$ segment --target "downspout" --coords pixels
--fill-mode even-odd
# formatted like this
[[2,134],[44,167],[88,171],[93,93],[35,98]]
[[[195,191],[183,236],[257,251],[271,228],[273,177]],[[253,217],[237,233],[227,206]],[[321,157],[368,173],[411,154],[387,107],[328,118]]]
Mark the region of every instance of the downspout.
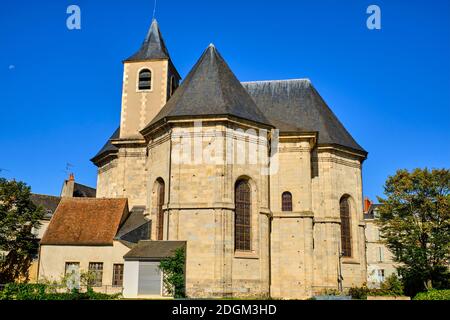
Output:
[[39,283],[39,275],[40,269],[41,253],[41,244],[39,244],[38,259],[37,271],[36,282]]
[[268,265],[269,277],[269,297],[273,296],[272,295],[271,291],[272,287],[272,272],[271,263],[272,265],[271,256],[271,243],[272,225],[273,219],[271,209],[271,183],[270,185],[271,179],[271,162],[270,158],[271,152],[271,137],[269,137],[268,145],[269,147],[269,161],[268,188],[268,207],[269,211],[268,220],[269,225],[268,246],[268,259],[269,267]]
[[[172,159],[172,129],[169,129],[168,134],[169,132],[169,160],[168,181],[167,204],[166,202],[167,212],[167,240],[169,240],[169,233],[170,227],[169,229],[170,217],[170,209],[169,209],[171,190],[171,179]],[[176,239],[178,239],[179,234],[178,229],[179,225],[179,221],[178,220],[179,214],[177,214],[177,222],[176,229],[177,227],[176,234]]]

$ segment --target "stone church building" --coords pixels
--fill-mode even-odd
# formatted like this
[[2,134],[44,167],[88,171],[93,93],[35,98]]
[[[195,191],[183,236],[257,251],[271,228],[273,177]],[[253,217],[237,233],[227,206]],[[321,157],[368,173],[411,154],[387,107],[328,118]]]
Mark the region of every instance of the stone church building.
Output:
[[[362,190],[362,165],[368,154],[351,136],[307,79],[271,81],[240,82],[213,44],[208,47],[183,81],[172,61],[159,29],[158,23],[154,20],[140,49],[124,62],[122,105],[119,127],[92,161],[98,167],[97,198],[125,199],[128,203],[117,205],[113,233],[120,232],[122,224],[127,224],[126,211],[130,208],[131,215],[141,214],[139,227],[149,220],[149,233],[132,242],[110,236],[104,245],[119,246],[125,262],[123,291],[130,296],[139,296],[139,291],[145,292],[144,280],[152,278],[139,269],[159,257],[173,245],[186,247],[186,291],[188,297],[244,297],[305,298],[328,289],[346,288],[367,282]],[[61,238],[50,240],[52,221],[49,227],[49,237],[41,242],[41,250],[50,255],[56,245],[77,245],[76,237],[68,242]],[[41,254],[41,265],[50,271],[51,266],[45,262],[47,254]],[[59,225],[64,225],[64,212],[61,208]],[[141,288],[134,291],[126,286],[131,284]],[[81,211],[83,204],[78,203],[76,208]]]

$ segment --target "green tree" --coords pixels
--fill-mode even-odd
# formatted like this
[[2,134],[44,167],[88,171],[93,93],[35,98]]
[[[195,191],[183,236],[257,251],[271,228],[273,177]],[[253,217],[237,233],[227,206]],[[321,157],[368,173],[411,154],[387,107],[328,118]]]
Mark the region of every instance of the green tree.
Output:
[[388,247],[394,255],[396,261],[401,263],[399,270],[405,282],[405,290],[409,294],[414,294],[418,291],[429,290],[434,286],[445,287],[449,284],[449,275],[448,271],[450,255],[450,171],[445,169],[438,170],[416,169],[411,172],[404,170],[399,170],[395,175],[388,178],[384,187],[386,199],[378,198],[381,205],[379,209],[379,223],[382,237]]
[[33,258],[37,253],[38,247],[38,243],[35,236],[32,232],[32,228],[38,228],[45,212],[42,207],[37,207],[30,199],[31,192],[29,187],[24,183],[0,178],[0,249],[3,253],[0,262],[0,283],[7,283],[12,282],[20,278],[26,281],[28,280],[28,271]]
[[159,268],[163,271],[164,275],[163,281],[168,293],[176,298],[185,298],[185,274],[184,276],[185,269],[185,250],[182,248],[178,248],[175,252],[173,256],[164,259],[160,261]]

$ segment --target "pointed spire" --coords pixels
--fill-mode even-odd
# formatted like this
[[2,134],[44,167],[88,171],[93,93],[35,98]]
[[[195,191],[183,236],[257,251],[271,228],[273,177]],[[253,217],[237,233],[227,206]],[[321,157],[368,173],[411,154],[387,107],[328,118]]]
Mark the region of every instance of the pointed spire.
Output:
[[169,53],[166,46],[160,31],[158,23],[156,19],[153,20],[150,27],[146,37],[139,51],[124,61],[140,61],[158,59],[170,59]]
[[201,57],[188,75],[185,80],[175,93],[147,128],[151,127],[159,121],[165,118],[194,117],[230,116],[251,121],[257,123],[272,126],[233,73],[214,45],[209,45]]

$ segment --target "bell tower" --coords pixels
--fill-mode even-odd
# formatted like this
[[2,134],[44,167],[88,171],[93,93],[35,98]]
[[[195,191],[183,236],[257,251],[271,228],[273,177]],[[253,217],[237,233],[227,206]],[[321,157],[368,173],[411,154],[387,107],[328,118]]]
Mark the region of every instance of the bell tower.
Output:
[[159,112],[177,88],[181,78],[173,64],[161,34],[158,23],[154,18],[145,39],[140,49],[133,55],[124,61],[124,69],[122,99],[120,133],[120,139],[138,139],[142,138],[140,132]]

